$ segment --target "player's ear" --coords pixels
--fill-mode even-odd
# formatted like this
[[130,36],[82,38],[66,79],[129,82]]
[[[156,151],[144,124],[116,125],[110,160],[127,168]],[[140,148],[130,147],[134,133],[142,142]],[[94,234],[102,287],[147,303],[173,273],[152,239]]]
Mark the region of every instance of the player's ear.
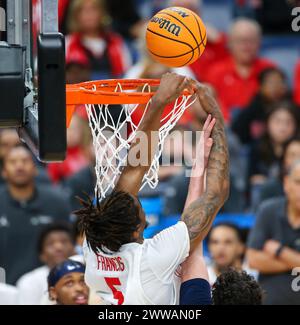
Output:
[[56,291],[54,287],[50,287],[49,290],[49,299],[52,301],[56,301],[57,299],[57,295]]

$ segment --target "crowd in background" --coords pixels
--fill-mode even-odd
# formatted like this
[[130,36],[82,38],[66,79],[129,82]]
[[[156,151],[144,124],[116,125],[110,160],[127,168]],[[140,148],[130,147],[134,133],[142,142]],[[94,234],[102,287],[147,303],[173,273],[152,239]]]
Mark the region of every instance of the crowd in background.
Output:
[[[66,36],[66,76],[68,84],[91,80],[117,78],[160,78],[164,72],[173,71],[194,78],[210,86],[221,108],[226,122],[231,163],[231,195],[221,212],[223,221],[215,224],[206,241],[206,248],[210,281],[213,285],[217,276],[230,267],[246,271],[256,277],[266,293],[265,304],[300,304],[300,294],[290,288],[293,278],[291,270],[300,264],[300,112],[300,38],[291,28],[291,8],[300,5],[299,1],[263,0],[250,1],[224,0],[231,13],[231,25],[223,30],[207,23],[207,45],[203,56],[190,66],[171,69],[154,61],[147,52],[144,38],[146,21],[157,11],[168,6],[180,6],[188,8],[204,17],[208,1],[186,0],[151,1],[140,0],[59,0],[59,19],[60,29]],[[84,107],[78,107],[67,132],[67,159],[63,162],[44,165],[36,160],[27,148],[22,145],[15,130],[5,129],[0,131],[0,266],[6,270],[6,281],[11,287],[5,286],[6,298],[0,295],[0,303],[8,303],[8,296],[22,304],[50,303],[46,294],[47,288],[46,279],[50,269],[70,256],[81,261],[81,239],[76,230],[76,221],[72,212],[81,206],[75,196],[93,195],[96,178],[94,169],[95,156],[86,113]],[[184,174],[188,167],[172,164],[159,169],[160,184],[155,190],[144,190],[141,194],[141,200],[152,202],[158,218],[153,217],[154,212],[145,208],[154,229],[158,229],[180,215],[184,206],[189,180]],[[291,76],[281,65],[269,58],[260,56],[261,43],[271,34],[282,39],[293,37],[298,50],[299,57]],[[187,111],[173,130],[179,132],[200,130],[203,120],[202,114],[192,107]],[[184,152],[193,152],[196,143],[184,143],[180,138],[173,147],[166,139],[163,155],[170,155],[173,161]],[[33,0],[34,34],[38,34],[40,0]],[[242,227],[243,222],[251,214],[251,221],[247,227]],[[113,109],[112,114],[118,114],[118,108]],[[227,214],[239,216],[225,218]]]

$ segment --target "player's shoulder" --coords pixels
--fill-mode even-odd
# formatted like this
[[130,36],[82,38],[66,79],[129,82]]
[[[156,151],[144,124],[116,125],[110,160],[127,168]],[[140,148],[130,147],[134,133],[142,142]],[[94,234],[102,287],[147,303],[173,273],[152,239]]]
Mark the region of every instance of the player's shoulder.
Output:
[[189,238],[188,231],[186,224],[182,221],[178,221],[177,223],[161,231],[152,238],[145,241],[146,246],[147,245],[155,245],[161,242],[162,243],[169,241],[175,242],[185,238]]

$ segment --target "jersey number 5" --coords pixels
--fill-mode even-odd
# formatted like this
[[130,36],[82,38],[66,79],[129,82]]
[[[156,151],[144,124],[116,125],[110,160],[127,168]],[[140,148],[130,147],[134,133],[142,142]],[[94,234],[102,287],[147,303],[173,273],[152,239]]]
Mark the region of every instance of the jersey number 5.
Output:
[[104,278],[107,284],[111,290],[113,294],[114,299],[118,300],[118,305],[122,305],[124,301],[124,297],[122,292],[117,290],[115,287],[116,286],[120,286],[121,284],[119,278],[112,278],[106,277]]

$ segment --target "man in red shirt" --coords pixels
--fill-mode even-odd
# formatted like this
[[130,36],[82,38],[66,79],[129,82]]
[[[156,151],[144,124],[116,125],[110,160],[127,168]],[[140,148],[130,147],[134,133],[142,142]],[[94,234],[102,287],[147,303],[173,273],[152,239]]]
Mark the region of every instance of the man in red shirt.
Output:
[[226,121],[230,122],[233,110],[242,108],[249,103],[251,99],[255,94],[258,88],[258,76],[265,68],[275,66],[272,62],[258,57],[259,47],[260,49],[261,31],[260,26],[254,21],[242,18],[234,22],[229,33],[229,42],[230,56],[221,62],[214,65],[209,72],[207,81],[215,88]]
[[294,99],[297,104],[300,105],[300,60],[299,60],[296,67],[295,77],[294,84]]

